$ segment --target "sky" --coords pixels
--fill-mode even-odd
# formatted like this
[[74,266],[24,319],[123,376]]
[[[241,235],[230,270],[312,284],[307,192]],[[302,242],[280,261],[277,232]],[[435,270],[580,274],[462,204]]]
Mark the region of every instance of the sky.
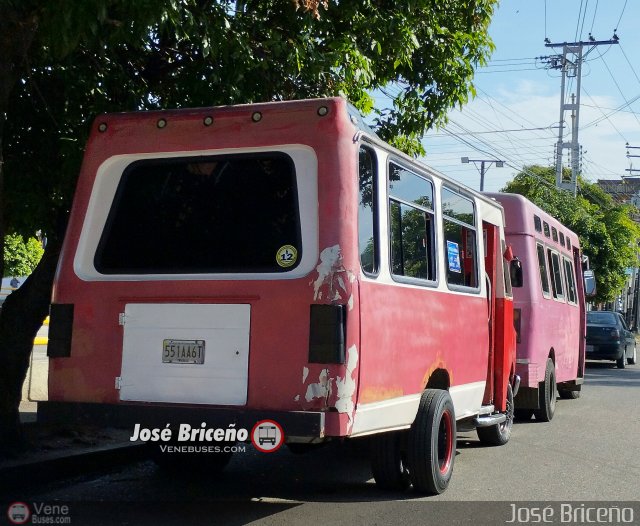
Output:
[[[559,71],[545,68],[545,62],[538,57],[562,54],[562,48],[548,48],[543,44],[546,37],[553,43],[587,41],[590,33],[598,41],[611,40],[615,29],[620,44],[593,47],[585,57],[583,65],[578,137],[582,148],[582,175],[589,180],[616,179],[629,175],[630,161],[635,161],[635,167],[640,169],[640,158],[627,158],[626,144],[640,147],[640,53],[635,52],[640,48],[640,0],[502,0],[496,10],[489,31],[496,47],[486,67],[477,70],[474,82],[478,96],[461,109],[449,112],[449,123],[445,128],[430,131],[423,141],[427,154],[424,162],[470,187],[480,189],[479,163],[461,164],[461,157],[482,160],[502,160],[506,164],[501,169],[491,164],[485,174],[485,191],[499,191],[523,166],[533,164],[554,165],[554,146],[557,141],[560,115],[561,76]],[[564,141],[571,141],[571,112],[565,112]],[[576,82],[568,80],[568,95],[576,92]],[[568,150],[563,151],[564,166],[569,166]],[[640,155],[640,148],[627,150],[633,155]]]

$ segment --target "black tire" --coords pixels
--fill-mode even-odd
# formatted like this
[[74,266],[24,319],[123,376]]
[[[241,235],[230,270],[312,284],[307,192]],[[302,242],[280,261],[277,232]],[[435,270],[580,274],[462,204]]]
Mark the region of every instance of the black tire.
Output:
[[625,368],[627,359],[626,358],[626,347],[623,352],[621,357],[616,360],[616,364],[618,369],[623,369]]
[[627,358],[627,363],[628,365],[632,365],[636,364],[637,358],[637,347],[634,343],[633,354],[632,352],[632,357]]
[[477,428],[477,433],[480,440],[484,445],[493,446],[500,446],[504,445],[509,441],[513,425],[514,417],[514,401],[513,392],[511,384],[508,384],[507,393],[507,408],[505,413],[506,419],[503,423],[494,425],[489,427],[483,427]]
[[572,391],[564,389],[558,389],[558,393],[561,399],[567,399],[567,400],[580,398],[582,392],[578,391]]
[[539,408],[533,411],[537,421],[547,422],[551,421],[555,413],[556,403],[557,389],[555,377],[555,367],[551,358],[547,358],[544,381],[540,383],[539,390]]
[[456,424],[454,407],[449,392],[442,390],[428,389],[423,392],[416,418],[409,432],[408,449],[408,458],[411,481],[417,492],[433,495],[439,494],[446,490],[452,476],[456,449]]
[[382,489],[403,491],[407,489],[411,482],[407,463],[403,446],[403,432],[388,432],[373,436],[371,442],[371,465],[374,478],[378,487]]

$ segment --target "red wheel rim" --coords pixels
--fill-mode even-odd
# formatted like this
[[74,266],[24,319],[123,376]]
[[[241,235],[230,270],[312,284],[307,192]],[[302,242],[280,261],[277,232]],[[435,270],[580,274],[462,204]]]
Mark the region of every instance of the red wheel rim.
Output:
[[453,445],[453,427],[452,416],[449,411],[445,411],[442,416],[439,427],[438,434],[438,460],[440,472],[443,475],[447,473],[451,465],[454,450]]

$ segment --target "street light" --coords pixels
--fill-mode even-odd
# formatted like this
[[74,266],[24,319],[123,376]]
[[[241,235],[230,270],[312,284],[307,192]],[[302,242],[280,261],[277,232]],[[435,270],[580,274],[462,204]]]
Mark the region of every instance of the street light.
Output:
[[504,166],[504,162],[501,160],[486,160],[470,159],[467,157],[462,157],[460,161],[464,164],[474,163],[480,163],[480,172],[481,176],[480,183],[480,191],[484,191],[484,176],[488,167],[486,167],[486,163],[489,163],[489,166],[495,163],[496,168],[501,168]]

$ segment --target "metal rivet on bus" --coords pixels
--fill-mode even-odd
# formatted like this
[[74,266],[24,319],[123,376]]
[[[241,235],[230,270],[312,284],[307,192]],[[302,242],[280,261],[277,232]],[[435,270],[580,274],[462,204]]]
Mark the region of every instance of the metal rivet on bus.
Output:
[[213,117],[211,116],[207,116],[203,119],[203,123],[205,126],[209,126],[213,124]]
[[103,122],[99,124],[98,129],[101,132],[105,132],[107,129],[107,124]]
[[259,122],[262,118],[262,114],[259,112],[254,112],[252,115],[252,121],[255,122]]
[[157,121],[157,127],[161,129],[165,127],[166,127],[167,123],[166,119],[162,118]]
[[320,116],[325,116],[327,115],[329,111],[327,107],[326,106],[322,106],[318,108],[317,113]]

